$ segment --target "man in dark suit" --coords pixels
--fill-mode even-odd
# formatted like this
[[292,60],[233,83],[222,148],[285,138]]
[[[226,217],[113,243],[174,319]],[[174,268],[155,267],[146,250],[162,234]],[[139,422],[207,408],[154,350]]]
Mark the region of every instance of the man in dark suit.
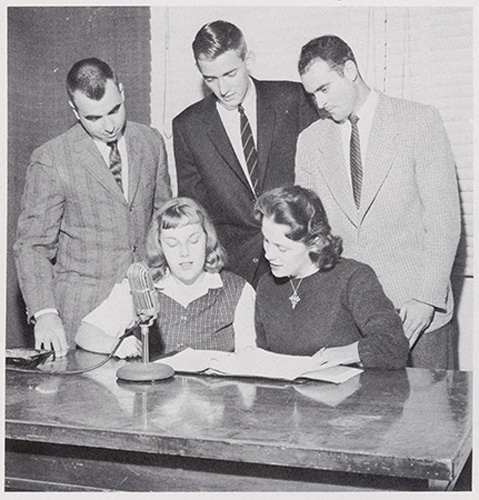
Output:
[[27,309],[28,318],[34,323],[35,348],[55,349],[56,354],[62,356],[74,343],[74,336],[83,317],[107,298],[115,283],[123,279],[131,262],[145,258],[145,236],[154,210],[171,197],[165,145],[161,134],[148,126],[126,121],[123,87],[108,64],[94,57],[77,62],[66,77],[71,108],[79,122],[63,134],[51,140],[34,151],[28,169],[16,242],[14,248],[18,278]]
[[242,32],[233,24],[223,21],[215,21],[202,27],[196,36],[192,46],[197,66],[212,94],[183,111],[173,122],[173,136],[179,195],[194,198],[205,207],[213,219],[221,241],[227,250],[229,258],[228,269],[242,276],[255,286],[260,276],[269,269],[263,253],[260,226],[253,216],[253,205],[258,195],[267,190],[293,181],[296,141],[299,133],[317,118],[317,112],[306,96],[300,83],[281,81],[260,81],[249,77],[253,56],[248,50]]

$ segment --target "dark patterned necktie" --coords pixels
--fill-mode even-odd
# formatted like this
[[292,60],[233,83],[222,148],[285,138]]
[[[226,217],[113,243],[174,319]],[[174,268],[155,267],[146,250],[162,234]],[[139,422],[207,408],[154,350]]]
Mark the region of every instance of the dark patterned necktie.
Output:
[[242,106],[238,105],[238,110],[240,114],[240,121],[241,139],[249,175],[255,195],[256,197],[258,194],[258,171],[257,167],[258,163],[258,156],[253,137],[252,131],[247,117]]
[[351,115],[349,118],[351,125],[350,152],[350,166],[353,194],[356,206],[359,210],[360,203],[362,179],[362,168],[360,144],[358,125],[359,118],[355,115]]
[[123,192],[121,172],[122,167],[121,158],[118,147],[118,141],[113,141],[106,144],[111,148],[111,150],[109,159],[110,163],[110,169],[113,175],[115,180]]

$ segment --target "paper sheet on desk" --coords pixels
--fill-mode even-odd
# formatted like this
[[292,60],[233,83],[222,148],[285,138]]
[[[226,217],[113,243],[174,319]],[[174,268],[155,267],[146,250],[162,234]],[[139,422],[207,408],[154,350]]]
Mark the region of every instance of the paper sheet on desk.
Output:
[[188,348],[169,358],[164,358],[158,361],[169,365],[178,372],[216,374],[217,375],[241,377],[254,377],[287,380],[291,381],[300,378],[320,380],[336,383],[341,383],[362,372],[362,370],[355,368],[327,363],[322,364],[312,357],[306,356],[293,356],[274,353],[260,349],[248,349],[239,353],[230,353],[221,351],[199,350]]

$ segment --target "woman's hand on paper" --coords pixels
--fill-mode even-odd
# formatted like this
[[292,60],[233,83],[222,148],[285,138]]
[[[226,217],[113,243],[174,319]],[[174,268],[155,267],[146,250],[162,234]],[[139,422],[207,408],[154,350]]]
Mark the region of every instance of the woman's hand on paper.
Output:
[[358,342],[356,342],[345,346],[325,348],[323,348],[313,355],[313,358],[321,362],[321,364],[328,363],[332,365],[346,365],[359,362],[360,360],[358,348]]
[[321,365],[327,362],[328,361],[326,358],[326,348],[323,347],[323,348],[316,352],[312,357],[313,359]]

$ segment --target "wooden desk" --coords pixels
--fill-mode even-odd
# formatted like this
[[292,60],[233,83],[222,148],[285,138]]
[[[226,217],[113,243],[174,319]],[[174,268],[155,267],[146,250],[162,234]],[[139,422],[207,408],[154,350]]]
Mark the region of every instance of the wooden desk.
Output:
[[[134,491],[302,491],[392,489],[404,490],[451,489],[471,452],[472,412],[472,375],[467,372],[409,369],[401,371],[368,371],[339,386],[311,381],[298,384],[254,380],[175,375],[173,379],[153,384],[126,384],[117,381],[115,374],[122,361],[111,360],[102,368],[80,375],[53,376],[6,371],[6,489],[64,491],[126,490]],[[69,354],[68,367],[93,364],[101,357],[80,351]]]

